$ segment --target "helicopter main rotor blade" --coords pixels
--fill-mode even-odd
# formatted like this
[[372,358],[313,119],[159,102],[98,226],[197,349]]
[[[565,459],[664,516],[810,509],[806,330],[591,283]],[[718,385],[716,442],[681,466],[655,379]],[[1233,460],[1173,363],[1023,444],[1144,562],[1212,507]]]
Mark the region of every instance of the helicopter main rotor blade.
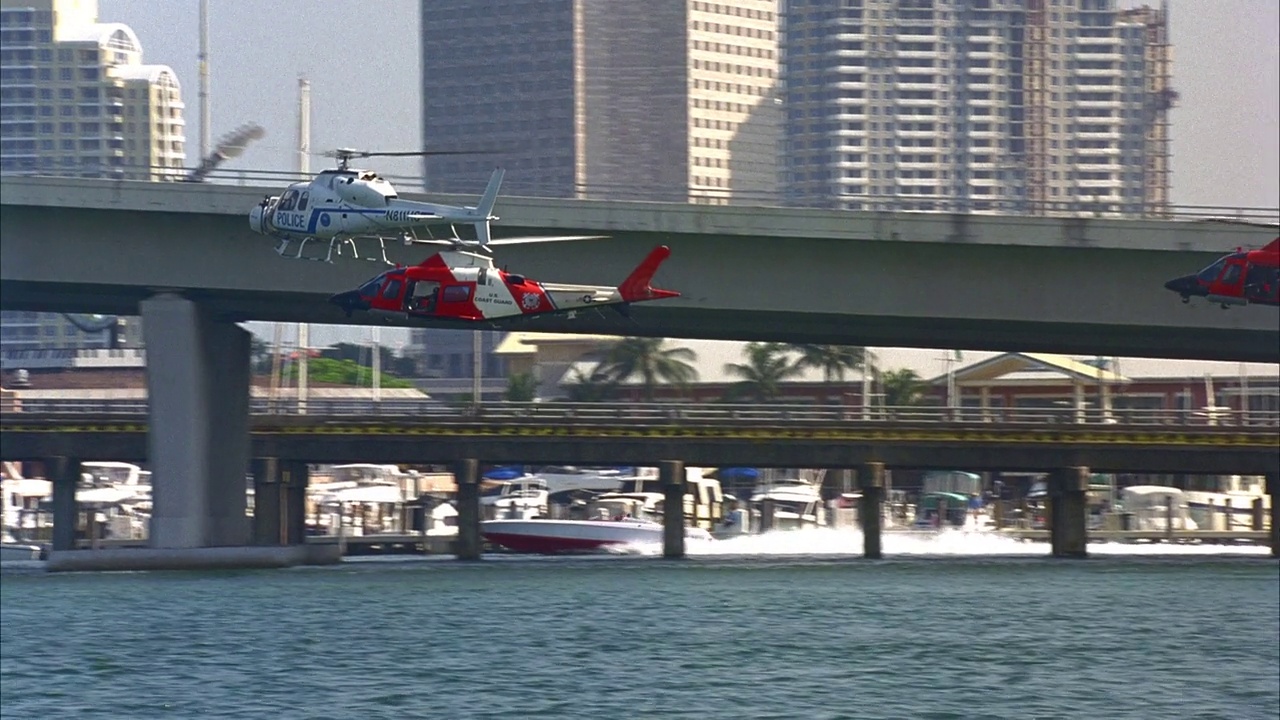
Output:
[[488,245],[509,245],[535,243],[550,242],[561,242],[606,239],[609,236],[595,236],[534,236],[491,239]]

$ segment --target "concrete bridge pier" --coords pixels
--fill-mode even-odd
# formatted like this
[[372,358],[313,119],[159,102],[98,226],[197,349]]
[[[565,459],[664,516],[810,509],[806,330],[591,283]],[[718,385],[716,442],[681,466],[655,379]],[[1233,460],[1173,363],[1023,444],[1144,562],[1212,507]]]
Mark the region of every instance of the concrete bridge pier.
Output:
[[249,545],[250,529],[246,515],[245,478],[249,463],[249,429],[250,333],[231,323],[217,321],[196,303],[173,293],[161,293],[140,303],[147,354],[147,380],[149,403],[149,458],[152,467],[154,508],[150,532],[152,548],[200,548]]
[[458,517],[458,531],[455,550],[457,560],[477,560],[481,558],[482,542],[480,531],[480,523],[481,519],[480,506],[479,464],[477,459],[469,458],[457,461],[454,466],[454,473],[457,486],[456,498]]
[[52,481],[52,506],[53,512],[52,551],[69,551],[75,549],[75,536],[78,522],[78,510],[76,498],[76,491],[81,472],[80,460],[76,458],[56,457],[45,460],[47,477]]
[[1087,492],[1090,472],[1088,467],[1076,466],[1056,469],[1051,473],[1049,489],[1051,499],[1049,513],[1051,552],[1052,557],[1071,557],[1082,558],[1087,556]]
[[147,353],[146,371],[149,405],[148,456],[153,475],[153,506],[148,549],[67,550],[50,553],[49,571],[145,570],[272,567],[336,562],[341,558],[336,546],[252,547],[253,532],[246,510],[246,473],[249,467],[250,441],[249,434],[250,334],[232,323],[220,321],[197,303],[172,292],[162,292],[140,303]]
[[1266,490],[1270,497],[1270,537],[1271,553],[1273,557],[1280,558],[1280,472],[1272,472],[1265,475]]
[[885,489],[885,472],[883,463],[872,462],[863,464],[858,469],[858,481],[861,494],[859,510],[859,519],[864,538],[864,557],[868,559],[882,559],[882,511]]
[[664,492],[663,539],[663,554],[665,558],[683,558],[685,554],[685,520],[684,503],[686,480],[684,464],[682,460],[667,460],[659,462],[659,480]]
[[253,544],[261,546],[276,546],[299,545],[306,543],[305,524],[305,496],[309,475],[307,464],[299,461],[280,460],[273,458],[256,458],[253,462],[254,493]]

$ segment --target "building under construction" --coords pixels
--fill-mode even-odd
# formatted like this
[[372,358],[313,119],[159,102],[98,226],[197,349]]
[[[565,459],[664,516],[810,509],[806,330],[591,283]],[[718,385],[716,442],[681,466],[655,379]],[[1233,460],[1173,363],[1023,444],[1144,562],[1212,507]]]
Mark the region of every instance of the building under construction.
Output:
[[784,186],[791,203],[845,208],[1079,215],[1163,216],[1169,212],[1169,111],[1177,97],[1171,88],[1167,6],[1119,10],[1115,0],[791,0],[787,4],[783,78],[787,112]]

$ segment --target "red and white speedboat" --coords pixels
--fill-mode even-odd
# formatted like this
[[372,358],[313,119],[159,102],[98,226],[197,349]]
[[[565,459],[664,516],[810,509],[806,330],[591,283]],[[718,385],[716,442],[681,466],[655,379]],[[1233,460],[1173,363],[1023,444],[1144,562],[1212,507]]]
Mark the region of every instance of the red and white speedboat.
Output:
[[[490,520],[481,523],[481,533],[486,540],[513,551],[548,554],[595,551],[610,546],[661,544],[663,540],[664,525],[646,519],[627,518],[619,520],[596,519],[588,520],[555,520],[545,519],[517,520]],[[686,541],[712,541],[711,535],[701,528],[685,527]]]

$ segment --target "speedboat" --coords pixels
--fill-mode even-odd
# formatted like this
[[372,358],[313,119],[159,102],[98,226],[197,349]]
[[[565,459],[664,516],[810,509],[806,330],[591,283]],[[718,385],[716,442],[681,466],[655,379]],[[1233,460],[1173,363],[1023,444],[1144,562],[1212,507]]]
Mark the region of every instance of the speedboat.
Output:
[[[596,551],[611,546],[658,544],[663,543],[664,527],[661,523],[641,518],[562,520],[538,519],[525,520],[515,519],[484,520],[480,525],[481,534],[488,541],[513,551],[547,554]],[[704,529],[686,526],[684,536],[687,541],[711,541],[711,535]]]
[[40,545],[19,542],[13,539],[9,533],[5,532],[0,537],[0,562],[41,560],[42,556],[42,549]]

